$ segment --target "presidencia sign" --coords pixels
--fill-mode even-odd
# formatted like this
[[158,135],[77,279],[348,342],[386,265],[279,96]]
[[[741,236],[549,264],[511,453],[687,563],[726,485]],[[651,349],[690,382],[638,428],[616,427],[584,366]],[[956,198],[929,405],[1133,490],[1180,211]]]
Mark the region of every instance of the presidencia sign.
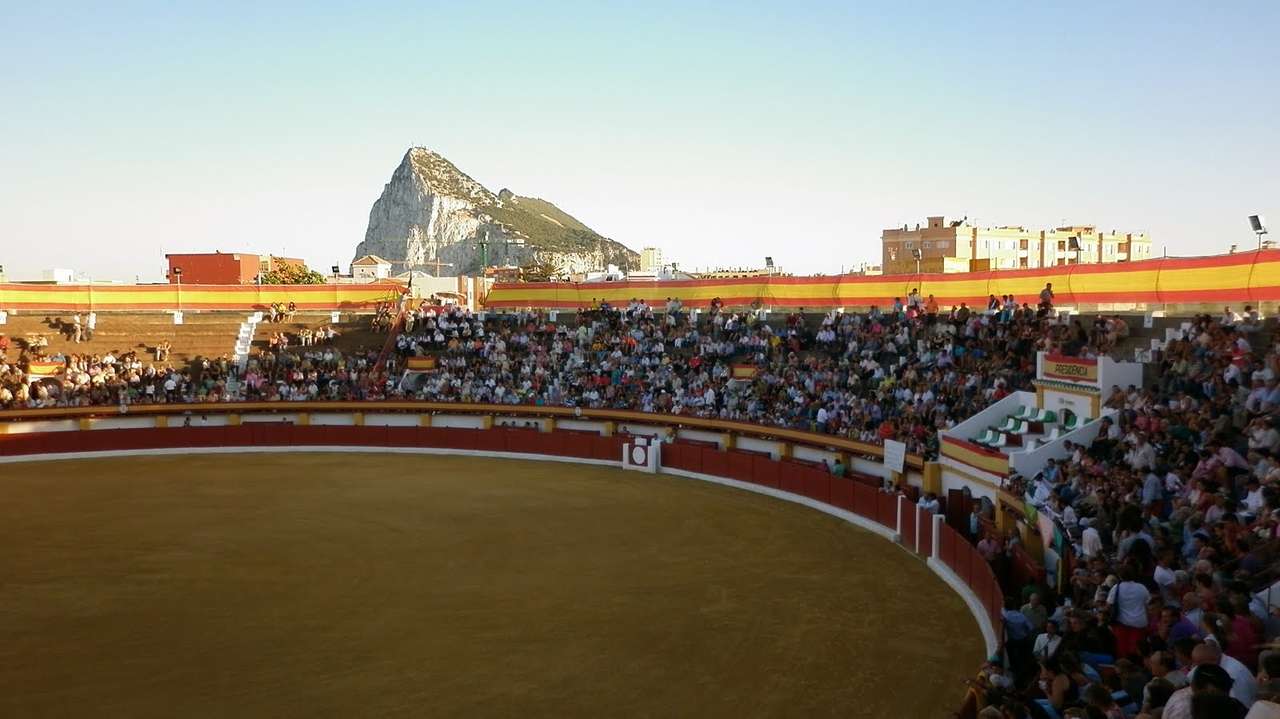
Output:
[[1042,377],[1046,379],[1096,385],[1099,378],[1097,360],[1057,355],[1045,355],[1043,359]]

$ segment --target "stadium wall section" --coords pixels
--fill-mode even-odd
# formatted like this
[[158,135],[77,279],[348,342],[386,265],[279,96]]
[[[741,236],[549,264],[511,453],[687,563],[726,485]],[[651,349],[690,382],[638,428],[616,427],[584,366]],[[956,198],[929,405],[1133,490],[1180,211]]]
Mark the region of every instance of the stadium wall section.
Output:
[[1046,283],[1053,283],[1056,305],[1210,305],[1226,303],[1273,303],[1280,300],[1280,249],[1193,258],[1166,258],[1122,263],[1070,265],[1032,270],[1012,270],[949,274],[916,274],[877,276],[754,277],[737,279],[642,282],[550,283],[501,283],[494,286],[483,303],[490,308],[579,308],[593,306],[602,300],[621,305],[636,297],[660,308],[667,298],[678,296],[687,307],[707,307],[715,297],[731,306],[743,306],[758,302],[765,306],[819,308],[885,306],[895,297],[904,298],[916,287],[925,298],[932,294],[944,309],[962,302],[984,309],[989,295],[1009,295],[1034,307]]
[[384,302],[397,301],[407,289],[397,283],[377,283],[350,285],[80,285],[11,284],[0,284],[0,310],[105,312],[113,311],[166,310],[190,311],[211,310],[255,311],[268,309],[273,303],[293,303],[301,310],[371,310]]

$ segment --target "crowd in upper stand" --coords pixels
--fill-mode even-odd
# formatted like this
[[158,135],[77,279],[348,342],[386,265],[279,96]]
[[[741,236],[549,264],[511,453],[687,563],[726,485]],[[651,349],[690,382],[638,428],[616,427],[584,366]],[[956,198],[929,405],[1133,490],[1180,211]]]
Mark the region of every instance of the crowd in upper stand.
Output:
[[396,343],[400,355],[439,355],[441,365],[408,389],[414,396],[435,401],[483,402],[629,409],[732,420],[834,434],[873,443],[893,438],[907,443],[910,453],[936,454],[937,433],[1014,390],[1029,386],[1038,349],[1090,355],[1108,337],[1091,337],[1079,322],[1060,324],[1045,311],[1012,305],[978,313],[961,304],[946,316],[928,312],[929,306],[914,295],[907,303],[897,300],[888,310],[865,313],[830,312],[814,323],[797,311],[775,326],[758,311],[727,312],[717,300],[703,313],[688,312],[676,298],[657,310],[641,300],[614,308],[606,303],[579,312],[573,324],[556,323],[540,313],[515,314],[496,321],[454,308],[423,307],[415,311]]
[[225,357],[180,368],[130,352],[117,355],[51,355],[69,368],[62,377],[29,384],[17,361],[0,363],[0,408],[205,401],[417,398],[426,400],[630,409],[726,419],[833,434],[873,443],[902,440],[913,454],[936,455],[938,433],[1012,391],[1029,386],[1037,350],[1088,356],[1111,349],[1128,334],[1126,322],[1101,318],[1088,330],[1079,320],[1061,324],[1049,313],[1051,294],[1036,308],[992,296],[984,312],[961,305],[941,315],[934,300],[914,294],[885,309],[862,313],[829,312],[816,321],[797,311],[780,322],[764,321],[761,311],[727,311],[718,300],[706,311],[690,312],[675,297],[658,311],[641,300],[616,308],[605,303],[579,312],[572,323],[554,323],[544,314],[519,313],[486,317],[457,307],[424,302],[408,311],[396,348],[399,357],[428,353],[439,357],[439,370],[401,383],[395,356],[375,371],[376,346],[350,356],[327,345],[332,336],[322,330],[295,337],[272,331],[268,349],[254,355],[243,374]]

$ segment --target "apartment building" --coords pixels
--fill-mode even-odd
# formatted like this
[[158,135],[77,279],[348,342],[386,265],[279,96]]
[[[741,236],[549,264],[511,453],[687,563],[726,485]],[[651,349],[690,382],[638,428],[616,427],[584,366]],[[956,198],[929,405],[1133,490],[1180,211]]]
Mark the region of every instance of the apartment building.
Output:
[[967,218],[949,221],[944,216],[932,216],[922,225],[885,229],[882,234],[882,263],[885,274],[901,274],[918,272],[949,273],[991,270],[1026,269],[1073,264],[1093,264],[1143,260],[1152,257],[1151,240],[1146,233],[1101,232],[1093,225],[1069,225],[1046,230],[1031,229],[1021,226],[979,227],[968,223]]

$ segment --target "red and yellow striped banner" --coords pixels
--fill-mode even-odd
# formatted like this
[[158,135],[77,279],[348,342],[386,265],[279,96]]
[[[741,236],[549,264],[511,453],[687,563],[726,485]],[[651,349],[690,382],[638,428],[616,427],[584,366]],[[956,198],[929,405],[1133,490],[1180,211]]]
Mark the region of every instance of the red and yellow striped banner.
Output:
[[979,470],[1002,477],[1007,477],[1010,471],[1008,457],[1003,453],[996,450],[988,449],[969,441],[945,435],[942,439],[941,452],[943,456]]
[[27,371],[28,377],[46,377],[55,376],[62,373],[65,368],[65,363],[49,361],[39,361],[33,360],[28,363]]
[[762,277],[714,280],[604,282],[592,283],[498,283],[483,301],[487,308],[583,308],[607,301],[616,305],[638,298],[661,308],[667,298],[679,297],[686,306],[707,306],[716,298],[733,307],[758,302],[767,306],[808,308],[888,306],[895,297],[905,299],[913,288],[927,298],[931,293],[944,311],[962,302],[983,309],[989,296],[1013,295],[1018,302],[1035,306],[1046,283],[1052,283],[1057,305],[1132,303],[1157,304],[1254,303],[1280,300],[1280,250],[1257,251],[1195,258],[1164,258],[1137,262],[1063,266],[1030,270],[1011,270],[950,274],[867,276]]
[[412,357],[407,360],[406,364],[407,370],[418,371],[425,371],[437,369],[437,358],[433,356],[425,357]]
[[349,285],[180,285],[172,284],[140,285],[81,285],[13,284],[0,284],[0,308],[9,310],[52,311],[224,310],[250,311],[267,309],[273,304],[294,304],[300,310],[370,310],[385,302],[396,302],[407,289],[396,283],[377,283]]

